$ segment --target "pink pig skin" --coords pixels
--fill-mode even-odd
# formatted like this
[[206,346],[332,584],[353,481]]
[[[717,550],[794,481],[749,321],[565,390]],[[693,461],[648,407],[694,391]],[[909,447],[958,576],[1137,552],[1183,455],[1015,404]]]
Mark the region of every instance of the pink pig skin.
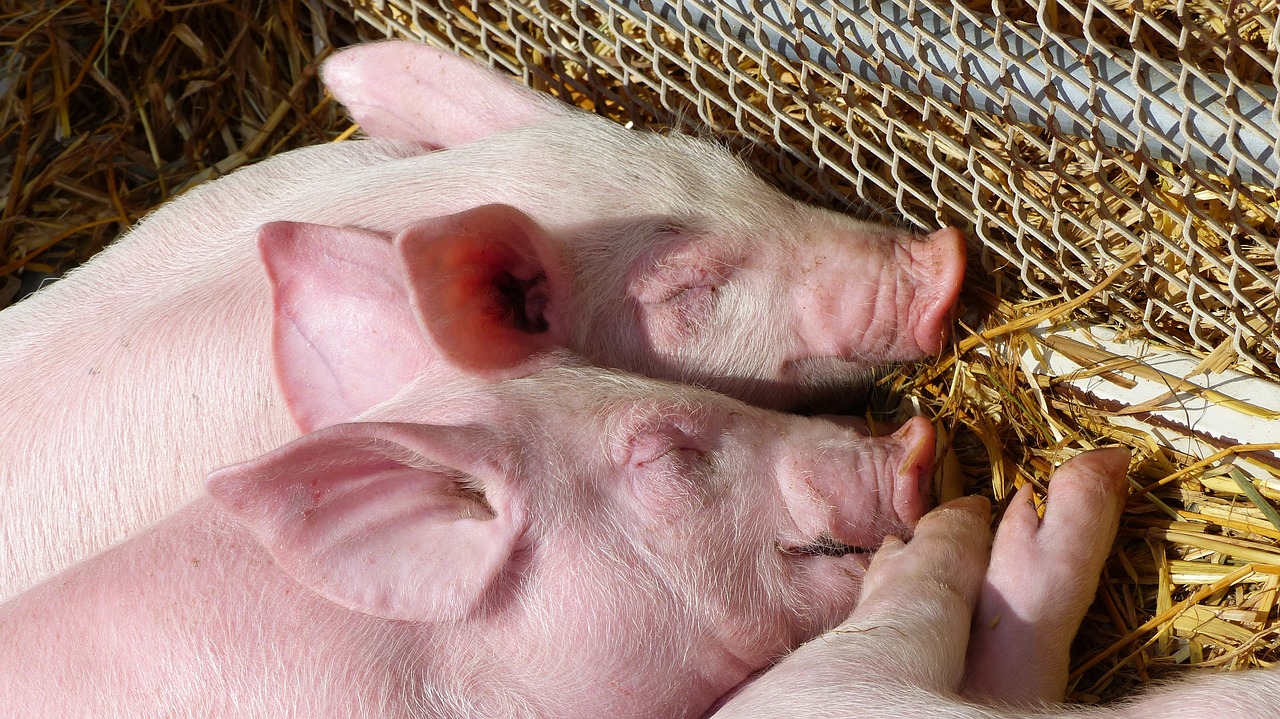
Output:
[[[474,373],[458,365],[447,388],[438,384],[440,358],[427,351],[435,304],[425,296],[418,311],[383,311],[383,305],[413,306],[410,288],[371,270],[351,292],[336,291],[314,264],[352,262],[362,236],[349,232],[317,254],[309,226],[272,226],[262,240],[274,288],[276,364],[291,409],[327,425],[274,452],[213,474],[210,493],[138,536],[0,605],[0,716],[435,717],[699,717],[719,697],[773,658],[841,621],[852,608],[869,555],[840,548],[907,532],[922,510],[934,437],[927,423],[912,421],[891,436],[867,437],[847,424],[760,409],[705,390],[592,367],[530,340]],[[387,337],[379,364],[360,357],[362,313],[376,314]],[[460,357],[484,348],[465,344],[447,349]]]
[[[486,336],[471,329],[496,316],[547,345],[570,345],[595,363],[711,386],[763,405],[785,405],[850,384],[877,363],[934,353],[945,335],[963,269],[963,240],[955,230],[942,230],[927,241],[794,203],[759,181],[728,153],[698,139],[640,134],[556,104],[477,66],[419,45],[387,43],[346,50],[330,60],[323,73],[361,121],[401,139],[348,142],[290,152],[194,189],[152,214],[83,269],[0,314],[0,415],[14,420],[0,423],[0,599],[101,549],[191,500],[209,468],[257,455],[298,435],[272,382],[268,355],[269,291],[257,261],[254,237],[267,222],[291,221],[371,232],[385,242],[405,232],[401,245],[448,250],[400,259],[428,289],[451,307],[453,322],[438,331],[501,351],[500,326]],[[338,259],[329,276],[334,283],[361,265]],[[350,341],[380,337],[375,319]],[[468,143],[437,153],[425,147]],[[300,415],[304,427],[324,418]]]

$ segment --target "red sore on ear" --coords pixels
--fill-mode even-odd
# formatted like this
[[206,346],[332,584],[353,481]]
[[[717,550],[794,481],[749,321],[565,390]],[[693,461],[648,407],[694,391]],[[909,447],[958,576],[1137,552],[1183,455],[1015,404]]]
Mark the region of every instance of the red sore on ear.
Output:
[[410,301],[424,330],[434,339],[441,352],[461,369],[496,378],[529,372],[534,355],[543,350],[564,344],[564,289],[547,243],[535,222],[514,207],[489,205],[412,225],[394,240],[406,272]]

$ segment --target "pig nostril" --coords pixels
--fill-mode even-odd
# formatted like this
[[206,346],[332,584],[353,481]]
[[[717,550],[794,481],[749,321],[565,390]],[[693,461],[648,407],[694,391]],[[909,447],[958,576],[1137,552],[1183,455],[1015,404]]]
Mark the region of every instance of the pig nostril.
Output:
[[545,287],[546,277],[541,273],[528,280],[522,280],[505,271],[494,277],[493,286],[499,296],[504,310],[510,321],[510,325],[520,331],[530,334],[538,334],[548,331],[549,326],[544,313],[547,303]]
[[958,300],[964,277],[967,251],[964,236],[959,230],[951,227],[938,231],[911,245],[912,263],[919,263],[923,281],[921,287],[928,289],[922,294],[916,316],[915,341],[925,355],[937,354],[951,335],[953,323],[958,310]]

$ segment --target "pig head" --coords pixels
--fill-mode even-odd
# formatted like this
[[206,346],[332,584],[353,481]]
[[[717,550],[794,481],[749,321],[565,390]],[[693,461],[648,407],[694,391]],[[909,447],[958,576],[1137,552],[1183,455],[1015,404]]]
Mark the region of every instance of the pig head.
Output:
[[[748,676],[807,639],[840,622],[852,608],[870,552],[884,533],[908,531],[894,504],[920,509],[925,466],[906,461],[933,438],[927,427],[912,425],[890,437],[870,438],[825,420],[778,415],[708,393],[561,360],[532,376],[474,385],[451,394],[450,425],[415,423],[437,394],[418,383],[357,421],[323,428],[266,457],[216,473],[208,486],[215,499],[249,529],[281,570],[302,586],[359,618],[404,623],[420,643],[417,690],[469,708],[451,716],[696,717]],[[800,474],[790,457],[815,454]]]
[[[519,208],[531,218],[476,222],[497,237],[526,235],[546,248],[539,256],[555,262],[564,301],[542,324],[555,340],[600,364],[709,387],[763,406],[792,407],[860,385],[878,365],[936,354],[947,337],[966,262],[963,236],[953,227],[922,237],[803,205],[776,192],[720,147],[687,136],[633,133],[523,90],[439,50],[414,42],[387,42],[348,49],[325,63],[326,83],[370,134],[441,147],[474,140],[492,131],[512,145],[534,142],[545,166],[563,159],[560,167],[527,180],[530,190],[494,198]],[[533,185],[545,185],[555,199],[542,195]],[[577,132],[543,131],[576,125]],[[404,68],[388,79],[385,68]],[[526,291],[544,292],[537,283]]]

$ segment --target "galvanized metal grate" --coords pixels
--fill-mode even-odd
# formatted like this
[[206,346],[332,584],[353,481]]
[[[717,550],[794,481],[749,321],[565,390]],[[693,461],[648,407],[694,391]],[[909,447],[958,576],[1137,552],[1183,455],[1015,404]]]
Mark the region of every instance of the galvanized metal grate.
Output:
[[1021,0],[949,4],[927,0],[879,0],[835,3],[806,0],[511,0],[507,2],[352,0],[357,15],[382,34],[414,37],[470,55],[622,121],[710,128],[729,137],[777,185],[809,201],[929,228],[957,223],[980,242],[986,268],[1042,297],[1077,296],[1132,261],[1096,306],[1110,318],[1174,346],[1229,353],[1240,366],[1280,379],[1277,271],[1280,230],[1280,113],[1275,98],[1280,75],[1277,1]]

